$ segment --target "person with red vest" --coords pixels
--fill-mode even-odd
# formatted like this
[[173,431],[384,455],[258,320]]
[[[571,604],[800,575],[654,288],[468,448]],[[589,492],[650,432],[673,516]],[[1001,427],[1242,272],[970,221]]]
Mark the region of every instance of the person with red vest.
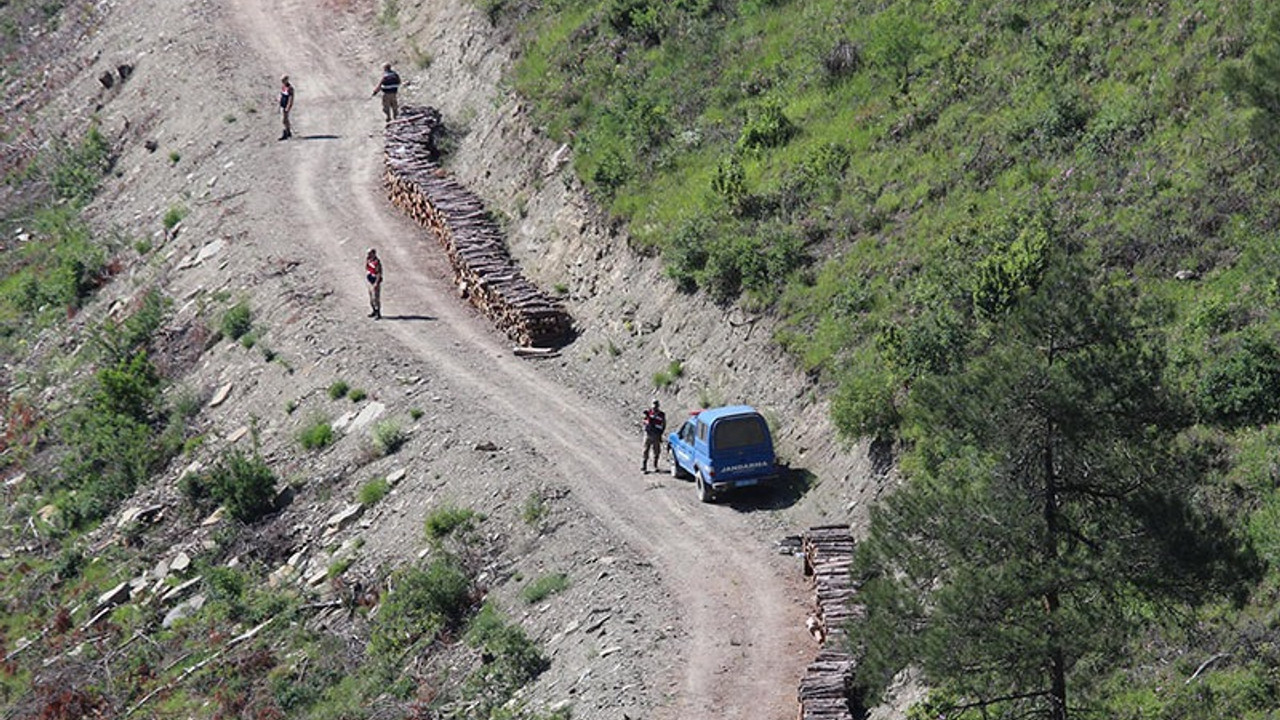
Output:
[[383,267],[375,249],[369,247],[366,257],[366,277],[369,287],[369,298],[371,307],[370,318],[381,319],[380,304],[380,293],[383,277]]
[[652,452],[655,472],[659,470],[658,462],[666,425],[665,413],[660,409],[659,401],[654,398],[651,408],[643,412],[642,425],[645,436],[642,464],[642,472],[647,473],[647,464],[651,448]]

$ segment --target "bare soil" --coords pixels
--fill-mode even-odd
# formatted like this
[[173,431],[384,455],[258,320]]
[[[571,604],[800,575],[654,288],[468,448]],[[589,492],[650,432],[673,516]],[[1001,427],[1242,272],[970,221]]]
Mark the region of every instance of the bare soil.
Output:
[[[596,211],[565,163],[568,151],[543,138],[503,82],[513,51],[475,8],[460,0],[401,2],[396,28],[380,23],[367,3],[239,0],[120,0],[101,3],[101,25],[59,62],[78,71],[44,112],[69,128],[95,115],[121,152],[117,172],[90,210],[97,224],[154,244],[144,256],[124,248],[128,270],[105,290],[98,314],[159,286],[174,302],[174,327],[193,331],[235,300],[248,301],[261,336],[255,347],[219,342],[193,363],[174,391],[227,397],[200,415],[208,437],[196,462],[210,462],[227,446],[256,443],[275,470],[294,487],[294,502],[271,522],[271,547],[247,551],[265,565],[293,568],[302,584],[342,556],[352,560],[348,576],[375,579],[423,554],[425,514],[445,505],[474,508],[487,516],[481,528],[496,557],[482,576],[493,597],[545,646],[553,664],[527,695],[539,705],[572,704],[575,718],[792,718],[797,682],[816,649],[804,626],[812,604],[796,558],[777,552],[776,541],[818,523],[863,523],[869,502],[892,483],[888,467],[870,462],[865,448],[836,441],[821,389],[770,345],[771,320],[676,293],[656,261],[631,251],[624,235]],[[543,288],[561,287],[580,334],[557,358],[526,360],[455,292],[448,266],[433,238],[389,206],[381,186],[382,115],[372,92],[383,61],[394,62],[407,83],[400,102],[441,108],[455,143],[445,165],[504,219],[513,254]],[[640,472],[639,412],[656,393],[674,425],[688,407],[743,401],[762,407],[778,434],[781,455],[814,477],[813,485],[750,493],[721,504],[700,504],[689,482]],[[205,552],[217,526],[183,526],[176,511],[156,558]],[[348,525],[326,522],[353,502],[360,484],[404,470],[391,495]],[[386,268],[382,321],[368,319],[362,264],[366,247],[377,247]],[[296,440],[300,427],[318,417],[341,427],[339,442],[321,452],[305,452]],[[391,419],[409,431],[408,445],[385,459],[371,451],[371,424]],[[277,87],[287,73],[297,89],[293,140],[278,141]],[[569,589],[531,606],[518,595],[527,582],[552,572],[570,576]],[[133,503],[180,504],[175,482],[185,467],[175,467]],[[95,78],[124,61],[136,66],[129,80],[106,91]],[[369,393],[363,401],[331,400],[325,389],[337,379]],[[651,378],[677,359],[684,375],[659,391]],[[165,232],[160,220],[171,207],[189,211],[175,232]],[[528,519],[537,500],[547,504],[544,518]]]

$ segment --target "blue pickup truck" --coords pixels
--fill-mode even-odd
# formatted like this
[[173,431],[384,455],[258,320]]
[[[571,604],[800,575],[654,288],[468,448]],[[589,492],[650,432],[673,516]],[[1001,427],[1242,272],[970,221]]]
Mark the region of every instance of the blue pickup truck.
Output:
[[701,502],[712,502],[724,493],[742,487],[758,485],[776,479],[778,472],[772,440],[767,421],[753,408],[744,404],[697,411],[675,431],[669,434],[667,440],[670,469],[675,478],[693,477]]

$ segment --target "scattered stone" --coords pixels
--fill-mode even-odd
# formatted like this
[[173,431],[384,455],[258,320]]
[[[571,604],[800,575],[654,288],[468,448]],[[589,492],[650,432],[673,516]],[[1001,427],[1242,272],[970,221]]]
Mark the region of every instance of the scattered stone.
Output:
[[7,479],[3,482],[6,489],[11,489],[15,488],[23,482],[26,478],[26,473],[24,472]]
[[213,408],[219,406],[227,399],[233,386],[233,383],[227,383],[218,389],[215,393],[213,397],[209,402],[208,407]]
[[104,88],[109,89],[113,87],[115,83],[115,78],[113,74],[108,71],[105,71],[97,78]]
[[1180,270],[1175,273],[1175,279],[1182,281],[1186,281],[1197,280],[1199,277],[1199,273],[1193,270]]
[[158,142],[153,139],[149,139],[144,142],[144,148],[149,152],[154,153],[158,148]]
[[38,509],[37,514],[41,520],[47,524],[53,524],[54,521],[60,513],[59,509],[54,504],[48,504]]
[[622,650],[622,646],[613,646],[602,649],[600,652],[600,657],[603,658]]
[[205,595],[197,595],[182,603],[173,608],[167,613],[162,621],[162,627],[167,629],[180,620],[194,615],[202,608],[206,601]]
[[124,581],[104,593],[98,598],[97,607],[100,610],[104,608],[112,608],[122,603],[128,599],[131,586],[131,581]]
[[207,527],[218,524],[222,519],[225,513],[225,507],[220,507],[211,514],[211,515],[201,522],[201,526]]
[[123,528],[136,522],[141,523],[148,523],[153,522],[163,508],[163,506],[157,504],[144,507],[132,507],[125,510],[121,515],[117,523],[117,528]]
[[197,576],[169,589],[159,598],[162,603],[167,603],[179,598],[202,581],[202,576]]
[[190,568],[191,564],[191,558],[184,552],[180,550],[169,564],[169,571],[181,574]]
[[496,452],[500,449],[497,445],[490,441],[487,441],[476,444],[473,450],[484,452]]
[[386,478],[386,482],[393,487],[406,477],[407,472],[405,468],[400,468],[390,473]]
[[226,440],[228,444],[233,444],[237,442],[248,434],[250,429],[248,425],[242,425],[227,436]]
[[385,412],[386,406],[379,402],[374,401],[367,404],[351,422],[350,429],[353,432],[357,432],[368,426]]
[[358,503],[348,505],[348,506],[333,516],[329,518],[326,524],[326,535],[331,535],[341,531],[362,515],[365,506]]

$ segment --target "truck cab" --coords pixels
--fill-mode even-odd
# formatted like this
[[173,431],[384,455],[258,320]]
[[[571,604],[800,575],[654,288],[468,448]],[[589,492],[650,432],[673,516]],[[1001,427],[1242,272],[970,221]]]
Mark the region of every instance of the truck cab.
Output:
[[696,411],[667,438],[669,460],[672,476],[679,478],[693,477],[701,502],[712,502],[724,494],[735,489],[769,482],[777,478],[778,473],[771,435],[765,418],[751,406],[737,405]]

